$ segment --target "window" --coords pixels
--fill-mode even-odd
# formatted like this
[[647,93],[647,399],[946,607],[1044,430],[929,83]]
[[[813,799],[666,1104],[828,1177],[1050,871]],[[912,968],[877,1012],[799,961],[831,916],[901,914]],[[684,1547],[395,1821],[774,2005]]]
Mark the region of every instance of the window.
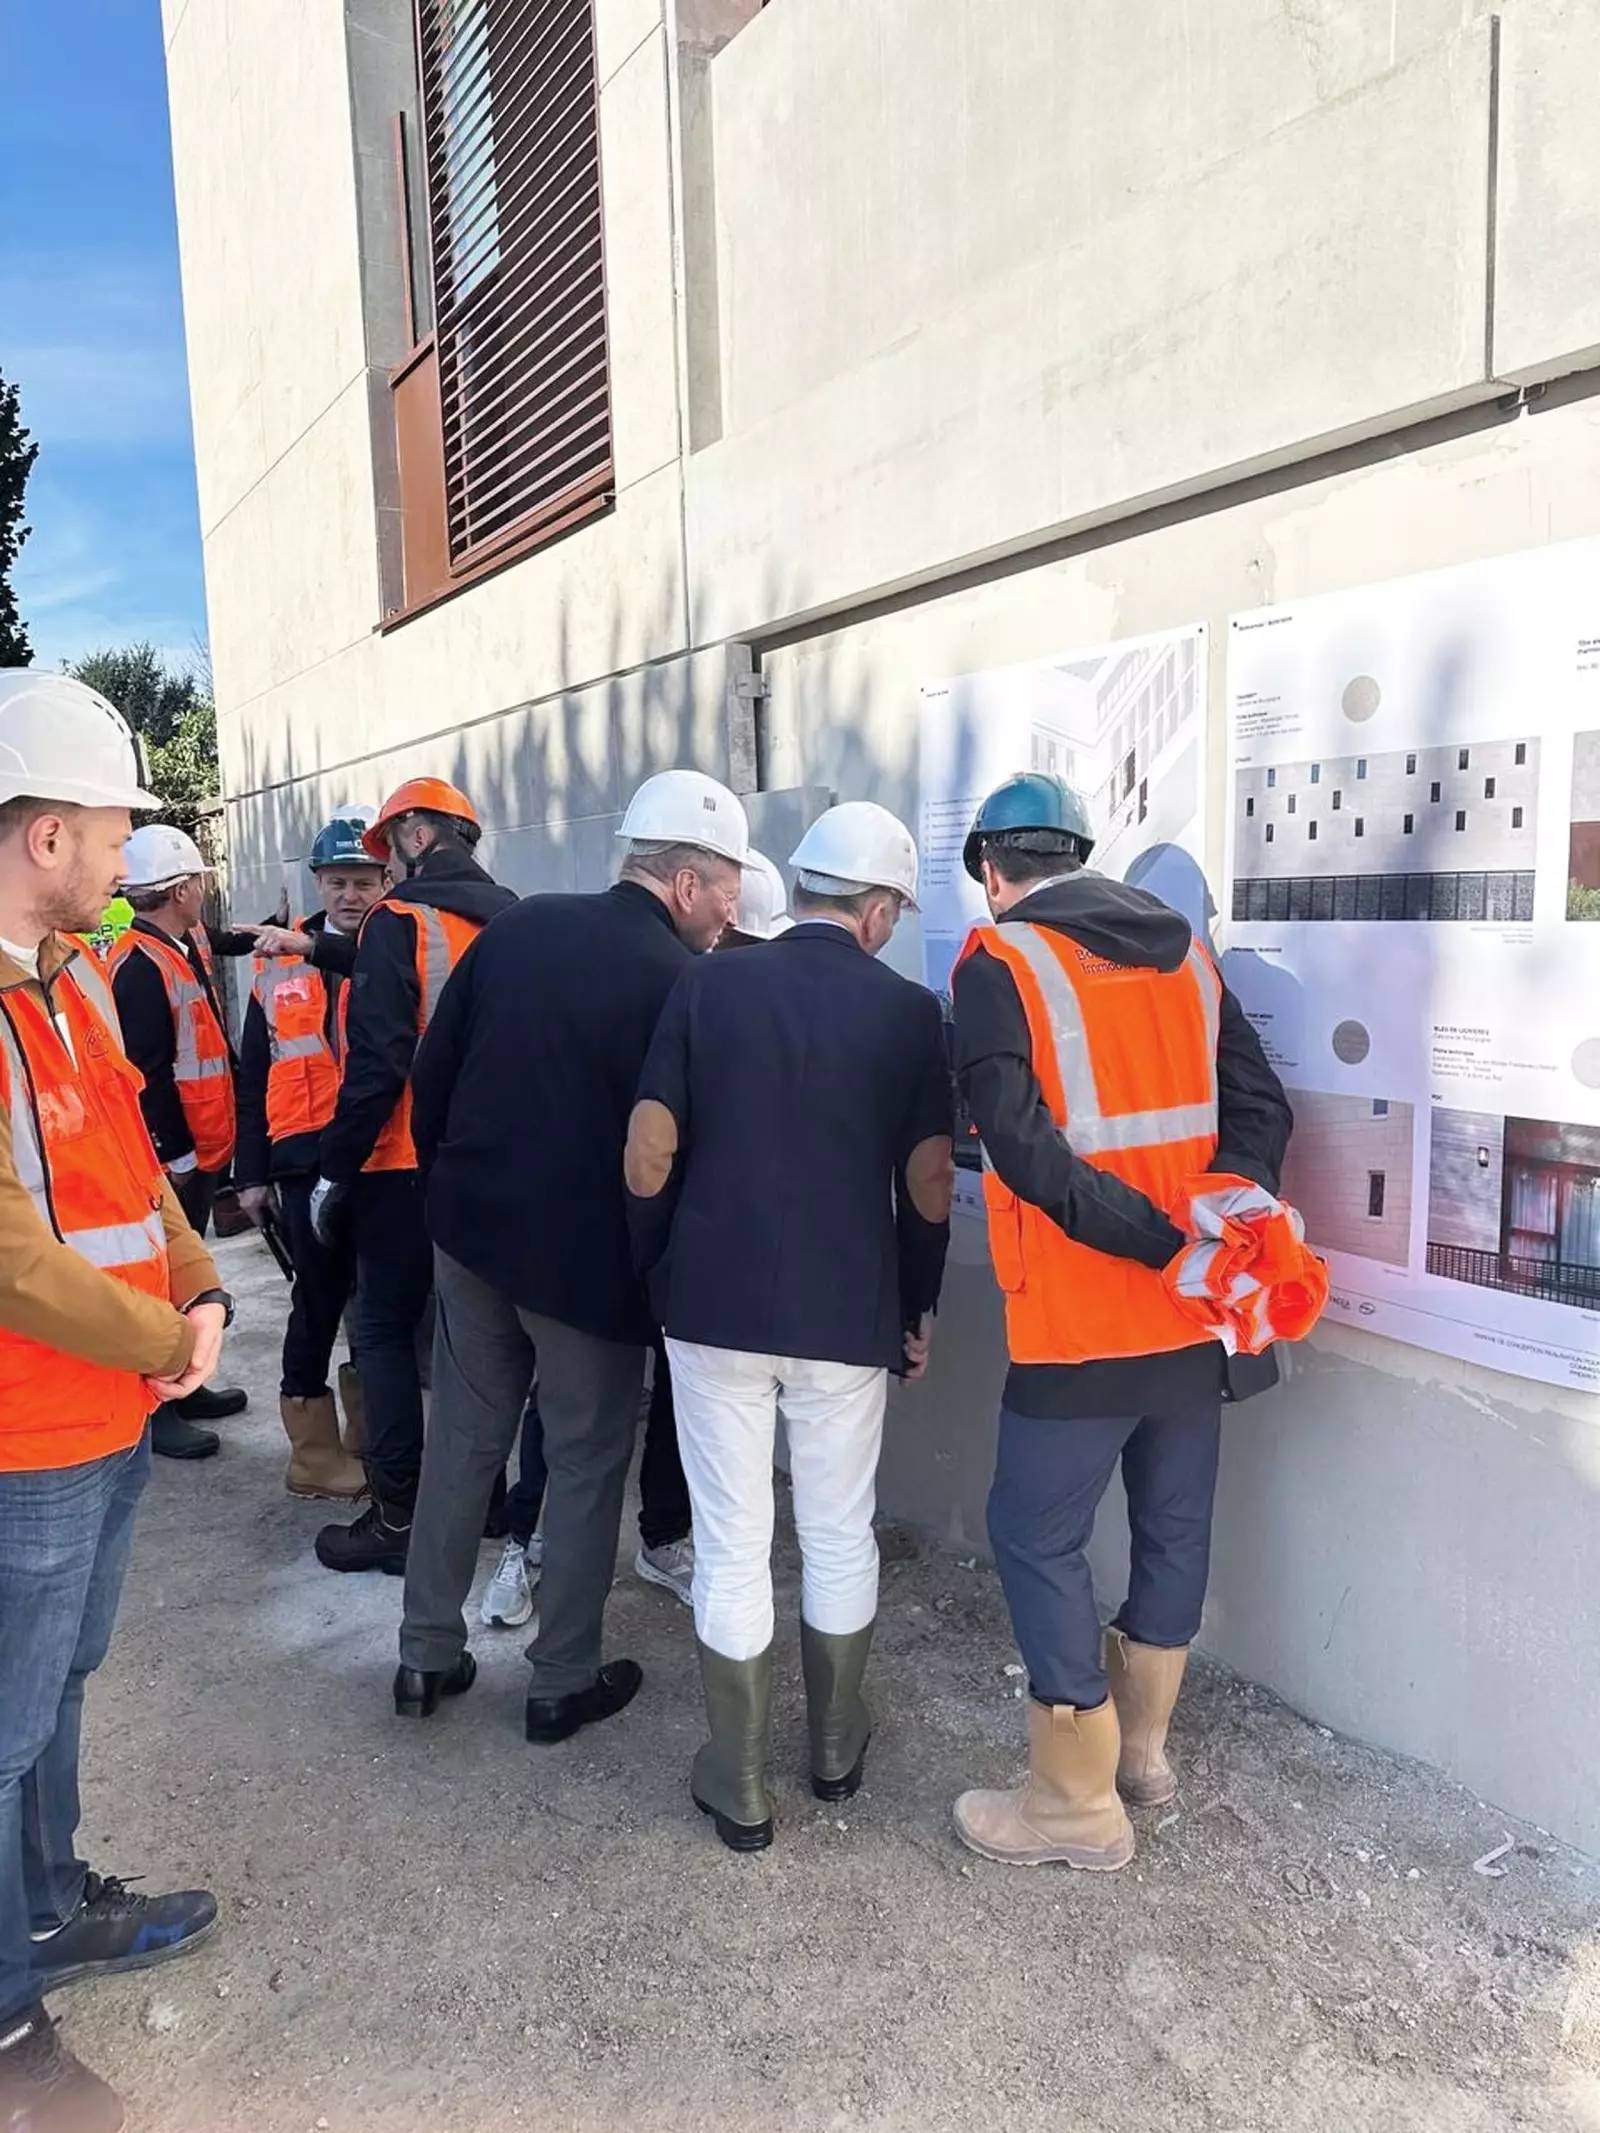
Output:
[[1520,742],[1515,745],[1514,761],[1517,767],[1525,766],[1527,759],[1527,744]]
[[1266,782],[1268,789],[1275,789],[1277,781],[1277,772],[1275,768],[1268,768],[1266,775]]
[[1409,752],[1406,757],[1406,775],[1415,775],[1417,768],[1417,755]]
[[1132,792],[1137,780],[1136,753],[1130,750],[1124,758],[1122,769],[1122,790],[1121,797],[1125,798]]
[[1458,769],[1465,772],[1470,766],[1470,748],[1461,748],[1458,753]]
[[1386,1181],[1386,1173],[1382,1171],[1368,1171],[1368,1188],[1367,1211],[1369,1218],[1380,1219],[1384,1216]]
[[1273,824],[1267,823],[1265,830],[1265,842],[1269,844],[1273,843],[1275,834],[1275,828]]
[[1297,796],[1290,792],[1287,802],[1287,813],[1292,816],[1296,813],[1297,807]]
[[1406,813],[1403,818],[1403,834],[1410,835],[1414,833],[1414,814]]
[[1364,837],[1365,830],[1364,817],[1355,817],[1353,828],[1355,837],[1360,838]]
[[427,192],[426,241],[432,272],[435,329],[394,382],[408,609],[609,507],[613,492],[611,413],[601,216],[597,79],[593,0],[416,0],[422,143]]
[[1489,1168],[1491,1159],[1490,1150],[1487,1146],[1479,1145],[1477,1149],[1477,1166],[1484,1169]]
[[1386,1118],[1389,1114],[1389,1101],[1385,1099],[1372,1099],[1372,1117],[1377,1118]]
[[1148,778],[1141,779],[1139,786],[1137,819],[1141,824],[1146,820],[1148,813]]
[[1496,777],[1491,776],[1484,779],[1484,798],[1493,799],[1496,793]]
[[1342,790],[1336,788],[1331,794],[1331,805],[1332,811],[1342,811]]
[[1320,784],[1320,764],[1314,762],[1310,767],[1309,783],[1313,785]]
[[1308,841],[1317,841],[1319,826],[1317,820],[1310,820],[1308,824]]
[[1457,832],[1463,832],[1467,825],[1467,810],[1457,810],[1454,819],[1454,827]]
[[1247,818],[1252,818],[1255,814],[1255,798],[1251,796],[1246,799],[1246,814]]
[[1511,828],[1520,830],[1524,825],[1524,810],[1522,806],[1514,806],[1511,815]]
[[1367,779],[1368,771],[1368,758],[1358,758],[1356,764],[1356,777],[1358,781]]
[[1430,787],[1430,801],[1437,804],[1442,798],[1442,789],[1440,781],[1432,781]]

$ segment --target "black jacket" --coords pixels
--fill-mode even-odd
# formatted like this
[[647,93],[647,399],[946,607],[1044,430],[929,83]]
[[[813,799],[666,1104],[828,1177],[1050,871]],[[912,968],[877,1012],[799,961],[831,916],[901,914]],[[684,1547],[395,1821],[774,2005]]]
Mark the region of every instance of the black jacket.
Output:
[[[174,1078],[177,1035],[162,973],[147,954],[127,954],[113,973],[113,991],[128,1056],[144,1078],[141,1108],[159,1160],[166,1166],[193,1153],[194,1143]],[[226,1037],[227,1022],[198,952],[190,941],[179,941],[145,917],[134,918],[132,931],[180,948],[209,1000]]]
[[413,1078],[413,1130],[427,1180],[428,1226],[437,1245],[518,1304],[600,1338],[639,1343],[649,1338],[653,1323],[629,1251],[622,1168],[628,1121],[644,1060],[660,1011],[690,957],[661,901],[646,888],[626,881],[599,895],[538,895],[524,901],[475,942],[452,976],[418,1053]]
[[[246,1005],[237,1072],[238,1130],[233,1179],[239,1188],[257,1186],[285,1177],[317,1173],[321,1133],[309,1132],[274,1142],[270,1139],[267,1118],[267,1090],[271,1059],[266,1015],[253,990]],[[315,952],[310,959],[322,978],[324,994],[323,1031],[335,1053],[338,1000],[346,978],[333,967],[338,956],[320,959]],[[337,949],[347,948],[353,966],[356,938],[330,930],[325,912],[316,912],[305,921],[305,929],[319,948],[325,941]]]
[[[996,1173],[1019,1197],[1042,1209],[1076,1242],[1154,1268],[1164,1267],[1187,1241],[1162,1210],[1136,1189],[1074,1154],[1055,1126],[1035,1078],[1024,1008],[1006,965],[979,949],[957,967],[953,984],[956,1062],[964,1102]],[[1277,1380],[1271,1357],[1229,1362],[1219,1345],[1211,1342],[1171,1353],[1069,1365],[1012,1365],[1005,1395],[1009,1407],[1033,1415],[1122,1415],[1180,1408],[1208,1396],[1244,1397]],[[1188,922],[1154,897],[1087,871],[1040,886],[999,920],[1054,927],[1109,962],[1170,972],[1180,967],[1193,939]],[[1286,1095],[1238,1001],[1224,987],[1218,1046],[1219,1143],[1214,1169],[1245,1176],[1276,1193],[1293,1121]]]
[[676,1122],[679,1152],[663,1191],[628,1201],[637,1262],[651,1275],[651,1296],[668,1334],[688,1342],[775,1355],[903,1369],[903,1334],[937,1303],[949,1233],[946,1167],[938,1177],[939,1218],[924,1218],[906,1187],[906,1162],[924,1141],[949,1142],[954,1103],[934,996],[864,953],[850,932],[833,923],[802,922],[776,940],[703,960],[681,978],[662,1016],[640,1081],[639,1096],[664,1105]]
[[390,904],[431,906],[484,924],[516,902],[515,893],[498,885],[466,852],[452,845],[430,849],[417,872],[389,891],[390,902],[375,907],[364,920],[354,961],[347,1017],[347,1048],[337,1111],[321,1137],[320,1174],[339,1183],[352,1181],[365,1165],[404,1090],[417,1050],[421,1009],[416,952],[416,920]]

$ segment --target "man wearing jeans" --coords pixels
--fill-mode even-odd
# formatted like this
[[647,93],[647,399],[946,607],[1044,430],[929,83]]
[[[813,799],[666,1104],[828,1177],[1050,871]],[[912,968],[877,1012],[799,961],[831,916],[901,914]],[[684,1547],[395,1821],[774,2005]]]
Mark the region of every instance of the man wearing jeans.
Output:
[[660,1009],[693,954],[710,949],[735,914],[748,838],[744,809],[728,787],[686,769],[652,777],[634,797],[619,832],[626,845],[621,880],[596,896],[531,896],[472,945],[451,979],[416,1057],[413,1084],[415,1142],[425,1170],[437,1300],[433,1395],[409,1555],[394,1708],[425,1717],[476,1678],[462,1616],[490,1492],[511,1448],[535,1365],[547,1471],[540,1618],[524,1724],[529,1740],[550,1744],[623,1710],[643,1679],[632,1659],[601,1663],[603,1612],[615,1569],[620,1519],[653,1324],[629,1251],[621,1167],[629,1112]]
[[38,2133],[115,2133],[124,2120],[119,2097],[61,2046],[42,2000],[78,1977],[143,1967],[192,1949],[215,1925],[216,1900],[202,1890],[150,1897],[91,1871],[77,1855],[79,1744],[85,1683],[106,1653],[128,1560],[134,1511],[149,1471],[149,1411],[200,1386],[215,1367],[231,1307],[163,1172],[138,1106],[139,1077],[125,1057],[111,988],[80,940],[117,887],[132,809],[161,805],[140,787],[136,748],[121,715],[92,691],[67,677],[0,670],[0,2125]]

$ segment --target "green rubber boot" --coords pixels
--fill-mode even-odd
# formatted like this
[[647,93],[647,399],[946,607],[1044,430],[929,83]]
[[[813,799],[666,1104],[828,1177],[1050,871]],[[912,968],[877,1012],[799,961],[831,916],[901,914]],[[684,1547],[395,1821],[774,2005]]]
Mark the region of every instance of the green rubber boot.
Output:
[[801,1642],[810,1734],[813,1794],[822,1801],[835,1802],[853,1797],[861,1784],[867,1747],[872,1733],[872,1717],[861,1690],[875,1625],[844,1635],[819,1632],[802,1619]]
[[773,1836],[771,1805],[766,1789],[773,1656],[771,1647],[754,1659],[733,1660],[698,1642],[703,1691],[711,1737],[695,1756],[691,1778],[692,1797],[701,1811],[712,1816],[720,1839],[730,1848],[744,1853],[769,1847]]

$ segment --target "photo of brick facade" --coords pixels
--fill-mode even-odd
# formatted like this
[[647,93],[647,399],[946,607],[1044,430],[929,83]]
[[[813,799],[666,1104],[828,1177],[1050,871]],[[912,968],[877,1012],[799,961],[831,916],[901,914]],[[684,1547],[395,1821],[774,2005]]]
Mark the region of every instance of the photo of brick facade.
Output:
[[1578,733],[1574,740],[1567,914],[1570,919],[1600,920],[1600,731]]
[[1237,771],[1232,916],[1237,920],[1296,922],[1333,920],[1524,921],[1533,917],[1539,741],[1528,738],[1357,754]]
[[1600,1128],[1442,1108],[1432,1114],[1426,1271],[1457,1281],[1592,1309],[1600,1302]]

